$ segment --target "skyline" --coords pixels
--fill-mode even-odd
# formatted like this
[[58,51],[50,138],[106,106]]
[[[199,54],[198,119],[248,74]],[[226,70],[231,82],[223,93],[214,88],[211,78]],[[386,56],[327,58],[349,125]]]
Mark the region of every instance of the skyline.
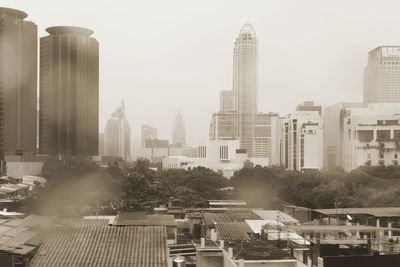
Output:
[[[88,8],[95,3],[79,3],[73,0],[66,3],[54,3],[44,0],[33,3],[20,3],[13,1],[4,1],[3,6],[19,9],[29,14],[27,19],[38,25],[39,37],[45,36],[44,29],[55,25],[73,25],[87,27],[95,31],[94,36],[100,43],[100,131],[117,103],[122,99],[126,101],[128,121],[132,126],[134,140],[140,138],[140,124],[150,124],[159,128],[159,139],[169,139],[176,111],[180,110],[185,118],[188,143],[194,145],[207,139],[211,114],[218,109],[218,98],[220,90],[232,90],[232,58],[234,41],[242,25],[248,22],[255,27],[259,41],[259,111],[264,112],[279,112],[281,116],[291,112],[304,100],[312,100],[319,105],[326,106],[340,101],[349,102],[362,101],[363,72],[366,65],[369,51],[380,45],[395,45],[400,43],[396,26],[400,21],[394,8],[389,10],[384,6],[362,1],[363,12],[357,12],[359,0],[345,5],[343,0],[334,7],[325,7],[316,1],[308,1],[303,5],[290,1],[275,1],[250,5],[243,1],[225,1],[209,4],[203,2],[187,4],[182,1],[152,1],[145,3],[119,1],[120,6],[104,1],[96,1],[96,9]],[[383,8],[386,16],[374,16]],[[314,8],[312,13],[305,12],[311,4]],[[110,15],[115,21],[101,19]],[[154,3],[158,4],[159,10],[153,10]],[[219,14],[224,14],[224,21],[220,19]],[[48,8],[40,10],[44,3]],[[184,17],[175,16],[174,11]],[[335,40],[344,40],[340,44]]]

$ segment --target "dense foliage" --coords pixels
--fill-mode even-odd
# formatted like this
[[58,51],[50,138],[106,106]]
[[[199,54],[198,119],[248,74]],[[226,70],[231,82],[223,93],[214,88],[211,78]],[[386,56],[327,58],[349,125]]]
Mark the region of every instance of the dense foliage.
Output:
[[[148,161],[138,161],[132,166],[121,169],[121,162],[110,163],[108,168],[101,168],[92,162],[85,159],[72,158],[61,161],[51,161],[46,163],[43,168],[43,174],[48,180],[47,186],[31,195],[25,205],[37,213],[60,214],[70,216],[89,214],[112,214],[120,210],[145,209],[167,204],[170,198],[174,198],[177,204],[186,207],[205,207],[208,199],[241,199],[247,201],[251,207],[274,208],[277,203],[286,202],[297,205],[313,208],[352,207],[375,206],[400,206],[400,168],[396,166],[362,167],[349,173],[336,169],[308,172],[288,171],[281,167],[262,167],[249,164],[239,171],[229,180],[211,170],[201,167],[190,170],[179,170],[157,171],[150,169]],[[229,191],[230,186],[235,189]]]
[[120,162],[110,163],[108,168],[101,168],[89,160],[72,158],[61,161],[56,160],[46,162],[43,168],[43,176],[48,179],[47,186],[33,194],[26,202],[26,206],[30,207],[35,213],[48,214],[60,214],[64,216],[71,216],[89,214],[112,214],[119,210],[145,209],[167,204],[170,198],[174,198],[176,203],[186,207],[197,207],[206,206],[208,199],[223,199],[227,194],[217,189],[228,186],[228,179],[208,169],[200,167],[189,170],[172,170],[161,172],[152,170],[148,161],[139,160],[132,167],[128,167],[122,172]]
[[301,206],[313,208],[323,208],[344,207],[400,206],[400,168],[397,166],[380,166],[376,167],[364,166],[347,174],[340,169],[335,169],[307,172],[288,171],[278,167],[263,167],[257,166],[252,168],[244,168],[236,173],[230,180],[231,184],[235,187],[235,197],[247,200],[250,205],[254,207],[270,207],[276,203],[282,201]]

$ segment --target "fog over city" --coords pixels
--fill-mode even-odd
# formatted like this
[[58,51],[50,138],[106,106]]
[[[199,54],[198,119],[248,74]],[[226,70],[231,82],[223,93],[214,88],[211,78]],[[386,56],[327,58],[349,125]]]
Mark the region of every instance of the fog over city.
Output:
[[29,14],[28,19],[38,24],[39,36],[44,36],[46,27],[57,25],[74,25],[87,27],[95,31],[93,36],[100,42],[100,132],[104,129],[105,122],[121,100],[125,100],[127,117],[132,128],[132,138],[140,139],[140,125],[148,123],[158,128],[160,139],[171,139],[172,124],[179,109],[185,120],[188,144],[196,145],[198,141],[207,140],[211,114],[219,109],[219,90],[232,90],[232,62],[234,42],[242,25],[248,22],[254,26],[259,43],[259,112],[278,112],[282,115],[289,113],[303,100],[313,100],[316,104],[324,106],[339,102],[362,101],[363,73],[369,51],[380,45],[398,45],[400,41],[399,27],[400,21],[398,1],[278,1],[236,1],[228,0],[176,1],[80,0],[59,1],[49,0],[22,1],[2,0],[2,6],[23,10]]

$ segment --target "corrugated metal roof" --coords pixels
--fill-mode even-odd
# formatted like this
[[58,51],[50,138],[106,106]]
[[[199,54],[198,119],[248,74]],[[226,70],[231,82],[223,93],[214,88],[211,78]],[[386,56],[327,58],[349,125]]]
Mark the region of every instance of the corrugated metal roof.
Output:
[[299,223],[299,221],[291,216],[281,211],[277,210],[252,210],[263,219],[266,220],[275,220],[281,222],[285,224],[295,224]]
[[39,243],[34,240],[40,240],[40,233],[42,229],[46,227],[48,222],[48,218],[41,217],[37,216],[30,216],[24,219],[6,220],[0,222],[0,252],[24,255],[24,254],[28,253],[36,248]]
[[250,239],[249,234],[249,233],[253,233],[252,229],[250,228],[246,222],[220,222],[216,224],[215,225],[218,240],[232,241]]
[[109,267],[115,266],[124,267],[167,267],[166,250],[166,237],[167,235],[165,226],[129,226],[121,227],[108,225],[108,220],[96,220],[84,219],[74,220],[61,220],[51,229],[32,261],[31,267],[59,267],[86,266]]
[[400,207],[379,207],[375,208],[349,208],[327,209],[314,209],[316,212],[330,216],[338,214],[343,215],[371,215],[377,217],[400,217]]
[[120,212],[116,217],[114,221],[114,224],[120,226],[126,225],[127,226],[141,225],[144,226],[176,226],[177,224],[176,223],[173,215],[162,215],[158,214],[152,215],[148,215],[147,216],[145,212]]
[[243,222],[248,219],[250,219],[257,220],[262,218],[253,212],[254,211],[248,210],[228,210],[221,213],[203,212],[202,214],[204,221],[207,226],[212,226],[216,221],[216,223],[223,222]]

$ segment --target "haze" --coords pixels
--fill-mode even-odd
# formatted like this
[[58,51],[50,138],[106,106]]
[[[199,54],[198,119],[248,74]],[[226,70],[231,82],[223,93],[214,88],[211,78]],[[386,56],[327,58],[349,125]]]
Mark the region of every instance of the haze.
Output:
[[156,126],[159,131],[159,138],[170,139],[173,120],[179,109],[185,120],[188,143],[194,145],[207,139],[211,114],[219,110],[219,90],[232,88],[232,54],[234,41],[242,25],[249,21],[255,28],[259,43],[259,110],[265,112],[279,112],[282,116],[292,111],[303,100],[314,100],[317,104],[325,106],[340,101],[362,101],[363,69],[366,65],[368,52],[379,45],[400,45],[400,17],[398,12],[400,5],[399,1],[270,1],[260,0],[244,1],[220,0],[182,1],[82,0],[57,1],[51,0],[20,1],[3,0],[1,5],[23,10],[29,14],[28,18],[38,25],[40,37],[45,35],[45,27],[60,25],[70,25],[87,27],[95,31],[94,37],[100,42],[100,131],[103,131],[105,122],[121,100],[125,100],[128,118],[133,130],[132,135],[135,139],[140,138],[140,125],[146,123]]

